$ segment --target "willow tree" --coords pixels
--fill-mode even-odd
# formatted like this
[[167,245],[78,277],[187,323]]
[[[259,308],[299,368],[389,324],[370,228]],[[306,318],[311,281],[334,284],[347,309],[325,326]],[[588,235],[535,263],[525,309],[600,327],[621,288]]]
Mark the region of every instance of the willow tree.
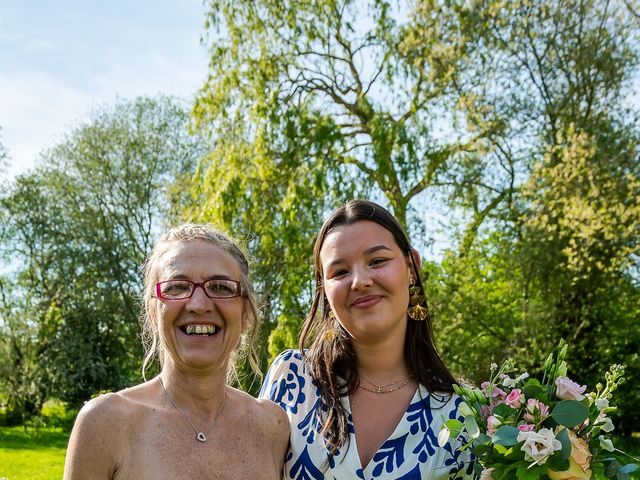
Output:
[[371,195],[390,207],[401,223],[407,226],[411,200],[439,185],[444,173],[473,154],[481,154],[486,146],[485,137],[500,128],[500,122],[484,119],[471,125],[467,122],[468,106],[459,91],[471,77],[467,73],[470,53],[462,29],[465,12],[440,1],[416,5],[412,2],[328,0],[271,2],[214,0],[207,2],[207,37],[211,57],[207,81],[198,96],[194,110],[195,125],[210,132],[215,146],[201,164],[195,190],[201,201],[192,216],[221,222],[233,231],[247,236],[259,260],[257,278],[279,327],[271,339],[271,353],[295,343],[296,329],[303,317],[310,290],[311,243],[324,214],[337,203],[352,195]]

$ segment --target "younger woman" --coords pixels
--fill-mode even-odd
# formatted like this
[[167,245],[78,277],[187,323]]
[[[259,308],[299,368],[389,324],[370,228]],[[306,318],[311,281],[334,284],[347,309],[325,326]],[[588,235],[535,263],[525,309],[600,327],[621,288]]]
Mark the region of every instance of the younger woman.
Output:
[[437,436],[445,419],[458,418],[457,407],[460,400],[453,392],[454,379],[441,360],[435,347],[421,279],[419,273],[420,258],[395,218],[386,210],[373,202],[353,200],[335,211],[321,228],[314,247],[315,281],[316,287],[310,312],[303,326],[299,350],[286,351],[278,356],[270,368],[261,393],[284,408],[291,422],[291,437],[285,465],[285,479],[444,479],[463,478],[472,468],[453,440],[443,448],[438,446]]

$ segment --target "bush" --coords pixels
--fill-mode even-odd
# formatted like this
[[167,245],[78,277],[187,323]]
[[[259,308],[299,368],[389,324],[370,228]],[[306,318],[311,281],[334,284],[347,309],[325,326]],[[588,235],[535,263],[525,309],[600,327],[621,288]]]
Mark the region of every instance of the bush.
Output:
[[46,427],[58,427],[63,429],[66,431],[70,431],[78,412],[76,409],[71,408],[64,402],[55,399],[51,399],[46,402],[43,405],[40,416],[43,420]]

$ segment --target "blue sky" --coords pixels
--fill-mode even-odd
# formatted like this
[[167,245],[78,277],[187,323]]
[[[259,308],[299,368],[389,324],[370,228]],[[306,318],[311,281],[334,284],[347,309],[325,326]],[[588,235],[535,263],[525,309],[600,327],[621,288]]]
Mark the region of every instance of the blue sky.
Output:
[[59,141],[66,132],[86,118],[92,107],[112,103],[118,98],[133,98],[140,95],[170,94],[189,99],[203,83],[207,72],[206,50],[200,45],[200,38],[204,32],[204,9],[201,0],[116,0],[102,1],[0,0],[0,141],[8,150],[10,156],[9,175],[13,176],[32,167],[39,152]]

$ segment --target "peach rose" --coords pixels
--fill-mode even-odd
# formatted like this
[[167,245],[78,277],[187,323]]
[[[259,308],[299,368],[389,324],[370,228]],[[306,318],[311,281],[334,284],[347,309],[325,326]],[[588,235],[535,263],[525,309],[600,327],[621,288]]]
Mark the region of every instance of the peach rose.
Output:
[[590,480],[592,473],[590,469],[591,452],[585,440],[577,436],[573,431],[569,430],[568,434],[572,446],[571,455],[569,459],[570,465],[568,470],[555,472],[550,470],[547,471],[547,476],[552,480]]

